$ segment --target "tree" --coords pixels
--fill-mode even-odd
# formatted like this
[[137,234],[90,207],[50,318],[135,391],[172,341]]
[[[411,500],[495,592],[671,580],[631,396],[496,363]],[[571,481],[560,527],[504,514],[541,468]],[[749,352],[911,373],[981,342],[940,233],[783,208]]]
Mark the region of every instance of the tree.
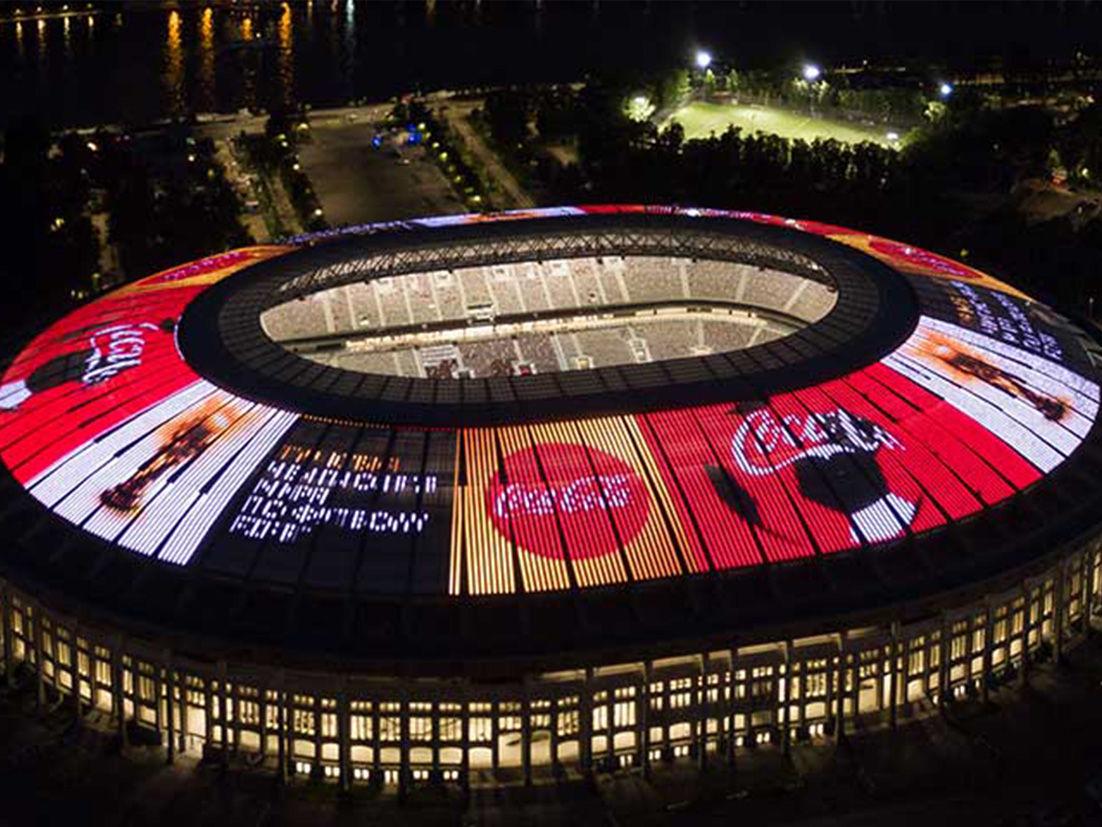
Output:
[[529,138],[529,118],[532,107],[529,95],[521,90],[506,89],[493,92],[487,95],[483,112],[493,138],[504,146],[511,148],[523,145]]

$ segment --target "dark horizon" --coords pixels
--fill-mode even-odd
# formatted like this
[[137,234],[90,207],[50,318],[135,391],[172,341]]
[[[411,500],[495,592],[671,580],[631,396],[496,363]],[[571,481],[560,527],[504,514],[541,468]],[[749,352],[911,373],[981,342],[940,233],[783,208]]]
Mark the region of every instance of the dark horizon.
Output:
[[1098,46],[1091,35],[1102,27],[1102,6],[1090,3],[987,2],[972,0],[918,3],[791,1],[779,5],[753,2],[523,2],[411,2],[339,3],[299,2],[284,4],[166,3],[91,4],[91,12],[61,14],[57,4],[45,6],[45,19],[27,19],[34,5],[10,6],[0,18],[0,96],[6,101],[0,124],[34,118],[54,128],[122,122],[138,124],[200,112],[231,112],[285,105],[337,106],[354,100],[383,101],[401,93],[470,86],[579,81],[588,76],[649,76],[687,62],[696,48],[709,48],[721,65],[743,69],[780,67],[812,59],[826,66],[905,64],[916,77],[943,72],[958,74],[998,68],[1017,71],[1097,58]]

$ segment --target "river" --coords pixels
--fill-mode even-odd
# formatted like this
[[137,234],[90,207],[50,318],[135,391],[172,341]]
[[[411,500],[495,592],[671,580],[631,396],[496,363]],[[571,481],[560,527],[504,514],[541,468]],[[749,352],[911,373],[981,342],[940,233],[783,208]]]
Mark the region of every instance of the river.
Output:
[[721,60],[749,66],[809,60],[832,62],[908,58],[953,64],[987,55],[1026,59],[1066,59],[1102,29],[1099,5],[1008,3],[996,7],[964,2],[822,4],[818,3],[605,2],[492,2],[486,0],[353,3],[346,0],[290,2],[147,2],[47,5],[39,16],[30,5],[18,19],[10,7],[0,9],[0,125],[33,116],[54,127],[120,122],[138,124],[194,112],[230,112],[299,103],[330,107],[358,100],[383,101],[401,92],[491,84],[580,80],[595,71],[637,77],[678,64],[687,65],[697,48],[708,48]]

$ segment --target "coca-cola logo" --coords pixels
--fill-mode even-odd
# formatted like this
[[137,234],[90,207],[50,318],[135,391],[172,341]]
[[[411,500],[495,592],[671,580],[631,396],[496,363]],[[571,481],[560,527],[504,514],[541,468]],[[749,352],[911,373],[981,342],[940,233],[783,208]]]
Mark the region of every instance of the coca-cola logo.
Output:
[[977,272],[959,263],[922,249],[880,238],[872,238],[869,243],[871,249],[893,260],[902,262],[922,269],[929,270],[948,276],[974,280],[980,277]]
[[530,448],[518,451],[504,458],[504,472],[493,476],[486,495],[486,506],[496,530],[507,538],[513,538],[526,551],[548,557],[561,558],[559,528],[566,537],[583,537],[585,542],[570,544],[573,557],[593,557],[616,552],[616,540],[611,530],[594,530],[598,526],[606,526],[611,515],[625,545],[629,544],[644,527],[649,513],[649,497],[645,484],[633,468],[619,458],[599,450],[568,443],[543,443],[538,446],[539,458]]
[[790,414],[778,417],[769,409],[763,408],[746,415],[732,438],[732,453],[736,466],[747,474],[758,476],[773,473],[802,459],[814,457],[824,459],[839,453],[875,453],[880,447],[901,448],[901,443],[883,427],[841,409],[803,414]]
[[141,364],[148,337],[153,332],[164,330],[166,326],[147,322],[113,325],[96,331],[89,336],[88,343],[90,351],[86,359],[80,381],[86,385],[95,385],[112,378],[123,371]]

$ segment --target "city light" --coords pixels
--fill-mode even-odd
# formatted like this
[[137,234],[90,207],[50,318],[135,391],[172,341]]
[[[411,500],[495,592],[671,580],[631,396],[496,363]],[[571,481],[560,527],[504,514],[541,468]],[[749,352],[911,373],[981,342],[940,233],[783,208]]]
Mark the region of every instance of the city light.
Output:
[[895,142],[899,140],[899,134],[894,131],[888,131],[886,135],[887,140],[891,142]]
[[654,114],[656,107],[647,95],[639,94],[630,98],[625,106],[625,113],[632,121],[641,122],[648,120]]
[[703,70],[708,68],[712,61],[712,57],[710,53],[700,49],[696,54],[695,59],[696,64],[699,69]]
[[821,70],[816,64],[805,64],[802,70],[803,78],[808,81],[816,81],[821,75]]
[[945,98],[951,95],[953,91],[953,87],[950,83],[946,82],[942,82],[939,87],[939,93],[942,98]]

